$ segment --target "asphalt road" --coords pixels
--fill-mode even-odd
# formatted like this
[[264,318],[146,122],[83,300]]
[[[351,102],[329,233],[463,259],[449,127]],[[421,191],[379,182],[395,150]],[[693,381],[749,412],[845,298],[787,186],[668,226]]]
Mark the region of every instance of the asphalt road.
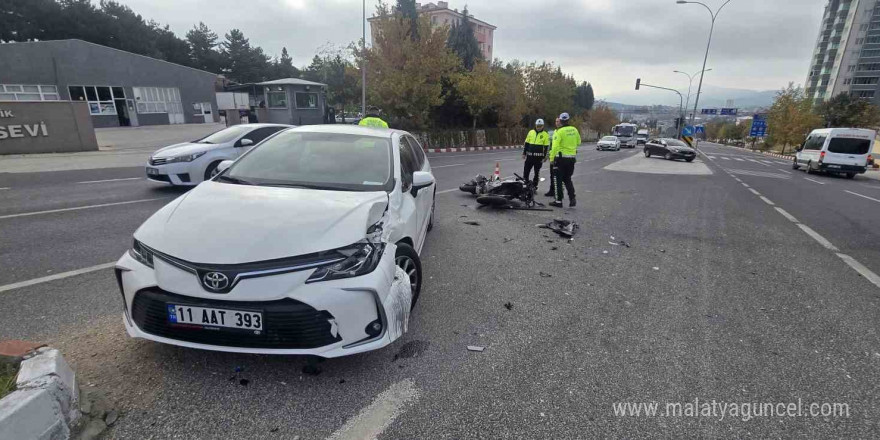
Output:
[[[704,144],[700,158],[692,164],[641,158],[637,151],[599,152],[583,145],[575,173],[579,207],[549,212],[477,210],[473,198],[455,188],[478,173],[490,174],[498,162],[505,177],[522,169],[518,151],[430,154],[438,185],[437,218],[422,255],[426,280],[407,335],[385,350],[320,363],[321,375],[303,375],[303,358],[220,354],[172,347],[127,338],[122,327],[119,294],[109,268],[39,283],[55,274],[112,263],[130,246],[131,234],[155,209],[183,192],[142,181],[142,167],[1,175],[0,208],[0,321],[0,338],[37,339],[60,347],[85,384],[106,392],[123,413],[110,438],[354,438],[366,434],[388,439],[467,438],[795,438],[875,438],[880,436],[880,331],[880,287],[870,280],[880,267],[880,182],[858,177],[854,181],[793,171],[787,162],[733,148]],[[615,416],[615,402],[649,403],[686,403],[695,401],[735,403],[846,403],[850,417],[662,417]],[[535,226],[555,218],[574,219],[581,227],[571,243]],[[486,347],[484,352],[467,351],[468,344]]]

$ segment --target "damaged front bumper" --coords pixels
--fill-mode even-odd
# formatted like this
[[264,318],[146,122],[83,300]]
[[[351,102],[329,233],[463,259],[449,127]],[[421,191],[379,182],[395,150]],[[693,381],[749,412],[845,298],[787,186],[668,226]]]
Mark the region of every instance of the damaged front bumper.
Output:
[[[328,358],[339,357],[379,349],[395,341],[407,330],[412,296],[408,277],[394,262],[396,246],[386,245],[377,268],[368,274],[352,278],[306,283],[314,269],[242,280],[227,294],[207,293],[195,275],[155,258],[153,268],[145,266],[126,253],[117,263],[116,272],[122,294],[125,326],[129,336],[178,346],[223,352],[292,355],[313,355]],[[224,310],[243,310],[261,314],[263,322],[262,331],[237,331],[210,325],[183,325],[172,323],[167,311],[168,305],[181,305]]]

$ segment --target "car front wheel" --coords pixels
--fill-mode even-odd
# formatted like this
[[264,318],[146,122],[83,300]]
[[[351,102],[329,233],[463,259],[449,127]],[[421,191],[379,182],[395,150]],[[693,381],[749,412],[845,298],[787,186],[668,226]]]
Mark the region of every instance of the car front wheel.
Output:
[[204,180],[206,181],[211,179],[219,174],[218,167],[221,161],[215,161],[210,164],[206,169],[204,175]]
[[672,160],[672,156],[671,153],[667,152],[664,157],[667,160]]
[[646,158],[650,158],[651,157],[651,153],[649,149],[645,148],[647,149],[644,149],[644,154]]
[[412,294],[412,301],[411,306],[414,308],[420,293],[422,281],[422,269],[420,259],[415,250],[408,243],[398,243],[395,258],[395,262],[397,266],[404,270],[409,278]]
[[799,166],[796,158],[794,159],[793,160],[792,169],[795,170],[799,170]]

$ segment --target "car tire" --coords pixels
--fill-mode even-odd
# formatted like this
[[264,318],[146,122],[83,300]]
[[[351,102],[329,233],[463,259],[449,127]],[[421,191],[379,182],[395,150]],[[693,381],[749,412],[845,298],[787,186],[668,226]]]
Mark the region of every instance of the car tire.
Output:
[[395,256],[395,265],[403,269],[410,278],[410,283],[412,291],[412,296],[411,309],[414,308],[419,297],[422,281],[422,269],[420,259],[415,250],[407,243],[402,242],[397,244]]
[[667,152],[664,156],[665,159],[668,160],[672,160],[672,156],[671,153]]
[[796,158],[794,159],[793,160],[792,169],[795,170],[799,170],[799,165]]
[[854,173],[846,173],[845,175],[847,179],[854,179],[854,178],[856,174]]
[[644,155],[646,158],[650,158],[651,156],[651,151],[646,148],[644,151]]
[[687,157],[686,162],[690,162],[689,163],[694,161],[694,158],[688,158]]
[[204,176],[204,180],[206,181],[212,179],[217,173],[216,171],[221,161],[215,161],[208,165],[208,166],[205,171]]

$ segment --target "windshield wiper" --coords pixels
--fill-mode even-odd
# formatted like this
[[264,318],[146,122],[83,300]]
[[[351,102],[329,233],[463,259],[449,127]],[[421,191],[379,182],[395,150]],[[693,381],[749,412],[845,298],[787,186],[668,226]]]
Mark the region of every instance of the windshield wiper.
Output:
[[257,186],[275,187],[296,188],[306,189],[325,190],[333,190],[336,188],[332,188],[323,186],[313,185],[286,183],[262,183]]
[[217,178],[218,182],[219,181],[243,185],[255,185],[252,182],[242,179],[226,175],[222,175]]

